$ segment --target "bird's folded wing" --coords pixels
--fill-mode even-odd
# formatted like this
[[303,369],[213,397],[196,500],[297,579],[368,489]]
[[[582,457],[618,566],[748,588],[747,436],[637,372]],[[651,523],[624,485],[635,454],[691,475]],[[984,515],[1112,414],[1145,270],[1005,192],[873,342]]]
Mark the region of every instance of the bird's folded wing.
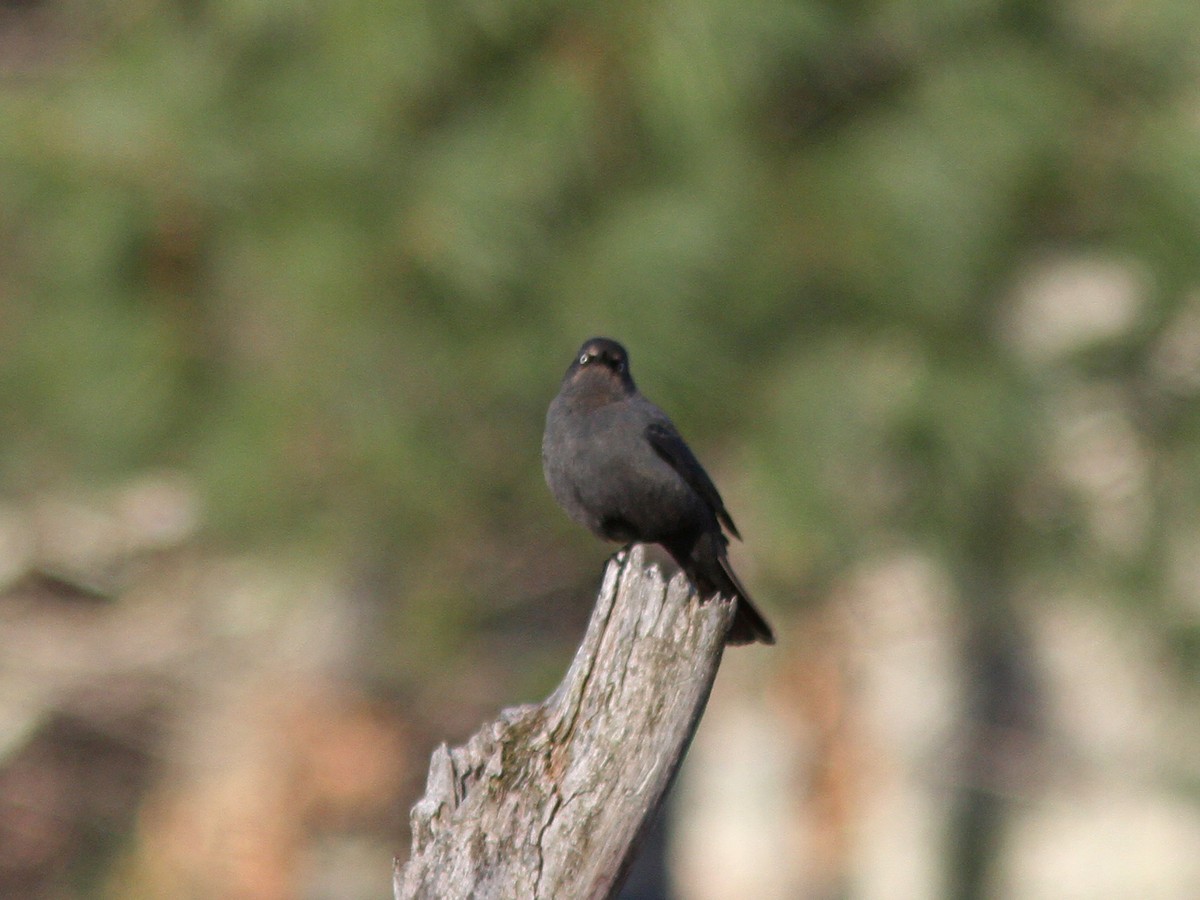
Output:
[[674,468],[707,504],[729,532],[740,540],[740,535],[725,507],[717,489],[686,443],[672,427],[657,422],[646,427],[645,436],[658,455]]

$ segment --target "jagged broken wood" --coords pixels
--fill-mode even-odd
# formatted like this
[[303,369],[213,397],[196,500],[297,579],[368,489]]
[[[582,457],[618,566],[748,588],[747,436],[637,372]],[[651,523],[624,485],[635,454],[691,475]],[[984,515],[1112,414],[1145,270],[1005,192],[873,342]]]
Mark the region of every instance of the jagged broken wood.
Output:
[[719,665],[734,605],[721,599],[701,603],[682,574],[667,583],[656,566],[647,566],[641,546],[617,554],[608,566],[588,630],[562,683],[544,703],[507,709],[460,748],[441,746],[433,753],[425,794],[411,812],[413,841],[410,860],[395,871],[396,900],[541,900],[588,900],[615,896],[642,832],[652,819],[679,767],[704,708]]

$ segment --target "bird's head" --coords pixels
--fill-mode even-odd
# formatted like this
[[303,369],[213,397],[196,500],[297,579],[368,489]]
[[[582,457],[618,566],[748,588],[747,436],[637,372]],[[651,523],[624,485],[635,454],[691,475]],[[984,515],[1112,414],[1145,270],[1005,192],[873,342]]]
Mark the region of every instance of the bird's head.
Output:
[[597,337],[586,341],[578,351],[564,378],[564,383],[599,395],[624,396],[635,392],[635,387],[629,368],[627,352],[621,344],[608,338]]

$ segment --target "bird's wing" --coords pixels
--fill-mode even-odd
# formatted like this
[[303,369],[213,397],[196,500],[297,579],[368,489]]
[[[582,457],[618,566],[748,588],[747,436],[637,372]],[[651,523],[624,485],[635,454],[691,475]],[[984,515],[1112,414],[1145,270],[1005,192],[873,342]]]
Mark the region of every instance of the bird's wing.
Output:
[[740,535],[725,507],[717,489],[701,465],[682,438],[669,424],[652,423],[645,429],[645,436],[658,455],[665,460],[706,503],[729,532],[740,540]]

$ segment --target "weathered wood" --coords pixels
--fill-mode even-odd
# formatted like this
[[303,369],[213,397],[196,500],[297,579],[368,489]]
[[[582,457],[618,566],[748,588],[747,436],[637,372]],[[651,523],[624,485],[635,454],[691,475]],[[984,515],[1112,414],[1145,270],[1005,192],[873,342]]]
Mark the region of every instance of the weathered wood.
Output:
[[720,599],[701,603],[682,574],[667,584],[656,566],[646,566],[641,546],[610,561],[588,630],[562,683],[544,703],[507,709],[460,748],[441,746],[433,753],[425,795],[411,812],[413,840],[410,860],[394,874],[396,900],[507,900],[588,900],[615,896],[642,832],[657,810],[681,763],[714,682],[734,606]]

